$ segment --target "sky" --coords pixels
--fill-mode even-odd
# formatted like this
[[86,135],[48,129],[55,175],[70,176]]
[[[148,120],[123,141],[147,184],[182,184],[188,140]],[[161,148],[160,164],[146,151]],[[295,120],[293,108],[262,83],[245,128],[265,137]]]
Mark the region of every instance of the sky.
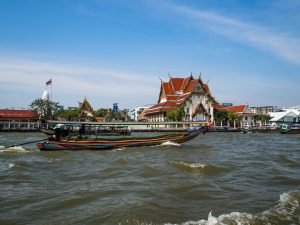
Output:
[[212,94],[219,103],[248,104],[252,106],[292,106],[300,104],[300,1],[296,0],[180,0],[53,0],[49,1],[31,0],[1,0],[0,5],[0,108],[27,108],[34,99],[41,97],[47,80],[52,79],[52,88],[48,86],[48,92],[52,93],[52,100],[66,106],[76,106],[86,97],[94,109],[109,107],[118,102],[120,108],[132,109],[138,106],[157,103],[161,80],[168,81],[169,77],[186,77],[191,74],[197,79],[200,75],[204,82],[209,84]]

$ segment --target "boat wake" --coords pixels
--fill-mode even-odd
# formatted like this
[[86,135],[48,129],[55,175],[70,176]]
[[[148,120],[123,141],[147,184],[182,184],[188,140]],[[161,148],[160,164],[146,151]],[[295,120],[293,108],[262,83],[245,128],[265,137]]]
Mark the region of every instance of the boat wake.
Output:
[[[191,221],[185,222],[180,225],[208,225],[231,224],[238,224],[242,225],[255,224],[299,224],[300,220],[300,216],[299,212],[300,208],[299,206],[300,198],[300,191],[289,191],[291,192],[284,193],[280,195],[279,203],[272,208],[265,211],[261,213],[254,215],[248,213],[234,212],[228,214],[224,214],[217,217],[213,216],[211,211],[209,214],[207,220]],[[172,224],[168,223],[164,225],[176,225]]]
[[5,148],[5,146],[0,146],[0,152],[27,152],[27,150],[26,150],[22,147],[21,146],[17,146],[9,148]]
[[180,144],[170,141],[167,141],[163,143],[162,142],[161,146],[180,146]]

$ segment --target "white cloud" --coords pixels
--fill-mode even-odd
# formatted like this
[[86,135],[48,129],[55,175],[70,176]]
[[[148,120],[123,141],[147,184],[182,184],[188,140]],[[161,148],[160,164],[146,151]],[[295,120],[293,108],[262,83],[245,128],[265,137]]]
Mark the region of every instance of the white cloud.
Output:
[[263,50],[267,51],[295,64],[300,65],[300,40],[296,38],[291,37],[284,33],[279,32],[253,24],[243,22],[239,20],[217,14],[217,13],[205,11],[181,5],[174,4],[169,2],[163,2],[160,6],[187,19],[192,19],[194,26],[201,28],[205,27],[207,29],[227,37],[231,39],[251,45]]
[[[1,94],[3,98],[12,94],[19,93],[20,99],[30,92],[35,92],[37,96],[31,96],[32,100],[40,96],[47,80],[52,76],[53,82],[53,90],[55,90],[55,95],[58,101],[68,106],[77,104],[77,101],[81,101],[84,96],[89,96],[97,105],[97,107],[106,106],[110,106],[114,101],[126,103],[129,102],[129,106],[123,105],[125,107],[132,107],[139,104],[145,104],[156,100],[157,91],[159,82],[158,78],[148,76],[144,74],[136,74],[124,71],[118,71],[94,67],[89,67],[78,65],[66,65],[62,63],[48,63],[37,60],[30,60],[22,58],[4,57],[0,57],[0,89],[7,92]],[[23,106],[26,106],[30,103],[26,102]]]

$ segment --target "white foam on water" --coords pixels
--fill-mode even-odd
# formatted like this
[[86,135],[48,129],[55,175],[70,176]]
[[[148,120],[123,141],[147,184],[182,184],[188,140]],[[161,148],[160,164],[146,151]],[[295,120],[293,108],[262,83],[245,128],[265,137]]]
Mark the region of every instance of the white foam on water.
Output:
[[[222,225],[229,224],[244,225],[248,225],[249,223],[253,218],[254,217],[250,214],[245,213],[233,212],[229,214],[224,214],[217,217],[212,216],[212,212],[210,212],[207,220],[191,221],[185,222],[180,225]],[[176,225],[174,224],[165,224],[168,225]]]
[[171,141],[167,141],[163,143],[160,145],[165,146],[181,146],[179,145],[181,144],[177,143]]
[[[254,215],[247,213],[236,212],[232,212],[228,214],[223,214],[217,217],[213,216],[211,211],[209,214],[207,220],[192,221],[188,221],[180,224],[183,225],[216,225],[235,224],[239,225],[258,224],[272,224],[278,217],[278,222],[283,221],[287,224],[297,224],[294,219],[299,220],[299,215],[296,215],[299,208],[300,191],[291,191],[286,193],[281,194],[280,197],[279,203],[272,208],[265,211],[256,215]],[[168,223],[164,225],[176,225],[172,224]]]
[[[274,216],[282,218],[283,217],[287,218],[290,221],[293,216],[295,211],[299,208],[299,204],[300,192],[298,191],[289,191],[291,192],[287,192],[280,195],[279,203],[277,205],[270,209],[263,212],[262,215],[263,217],[267,217]],[[298,195],[298,199],[297,197]]]
[[13,163],[9,163],[8,167],[11,168],[15,166],[15,164]]
[[196,163],[189,163],[181,161],[174,161],[176,162],[171,162],[176,165],[180,165],[192,168],[201,168],[201,169],[206,167],[207,166],[206,164]]
[[7,148],[4,147],[6,146],[0,146],[0,152],[21,152],[25,153],[23,152],[29,152],[23,148],[24,147],[18,146]]

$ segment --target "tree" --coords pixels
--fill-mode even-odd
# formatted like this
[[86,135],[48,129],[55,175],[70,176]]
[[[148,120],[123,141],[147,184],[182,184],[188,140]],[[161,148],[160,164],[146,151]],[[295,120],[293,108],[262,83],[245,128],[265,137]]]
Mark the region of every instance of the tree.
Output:
[[233,122],[234,124],[234,128],[236,128],[236,122],[240,120],[239,115],[235,112],[229,112],[228,116],[228,120],[229,122]]
[[79,112],[76,110],[61,110],[57,116],[61,118],[63,118],[69,121],[73,120],[77,120],[79,115]]
[[253,117],[256,122],[259,121],[261,121],[261,123],[266,123],[270,121],[271,117],[268,115],[254,115],[254,117]]
[[54,119],[62,109],[58,102],[54,102],[49,100],[45,100],[43,99],[40,98],[36,99],[29,105],[31,109],[37,113],[39,117],[40,120]]
[[219,124],[220,122],[222,127],[224,121],[228,120],[228,112],[226,111],[219,111],[215,113],[215,119]]
[[100,108],[102,109],[99,109],[95,111],[95,115],[98,117],[106,117],[108,114],[109,113],[109,109],[104,108]]
[[105,120],[108,121],[126,121],[130,120],[128,113],[128,110],[126,109],[122,110],[120,110],[116,112],[114,112],[111,110],[110,109],[105,117]]
[[262,121],[267,122],[269,122],[270,121],[272,117],[268,115],[263,115],[262,117]]
[[175,110],[168,111],[166,114],[167,119],[173,121],[181,121],[183,118],[185,114],[183,107],[180,107]]
[[257,121],[261,121],[261,115],[256,114],[256,115],[253,116],[253,118],[255,122],[255,125]]

